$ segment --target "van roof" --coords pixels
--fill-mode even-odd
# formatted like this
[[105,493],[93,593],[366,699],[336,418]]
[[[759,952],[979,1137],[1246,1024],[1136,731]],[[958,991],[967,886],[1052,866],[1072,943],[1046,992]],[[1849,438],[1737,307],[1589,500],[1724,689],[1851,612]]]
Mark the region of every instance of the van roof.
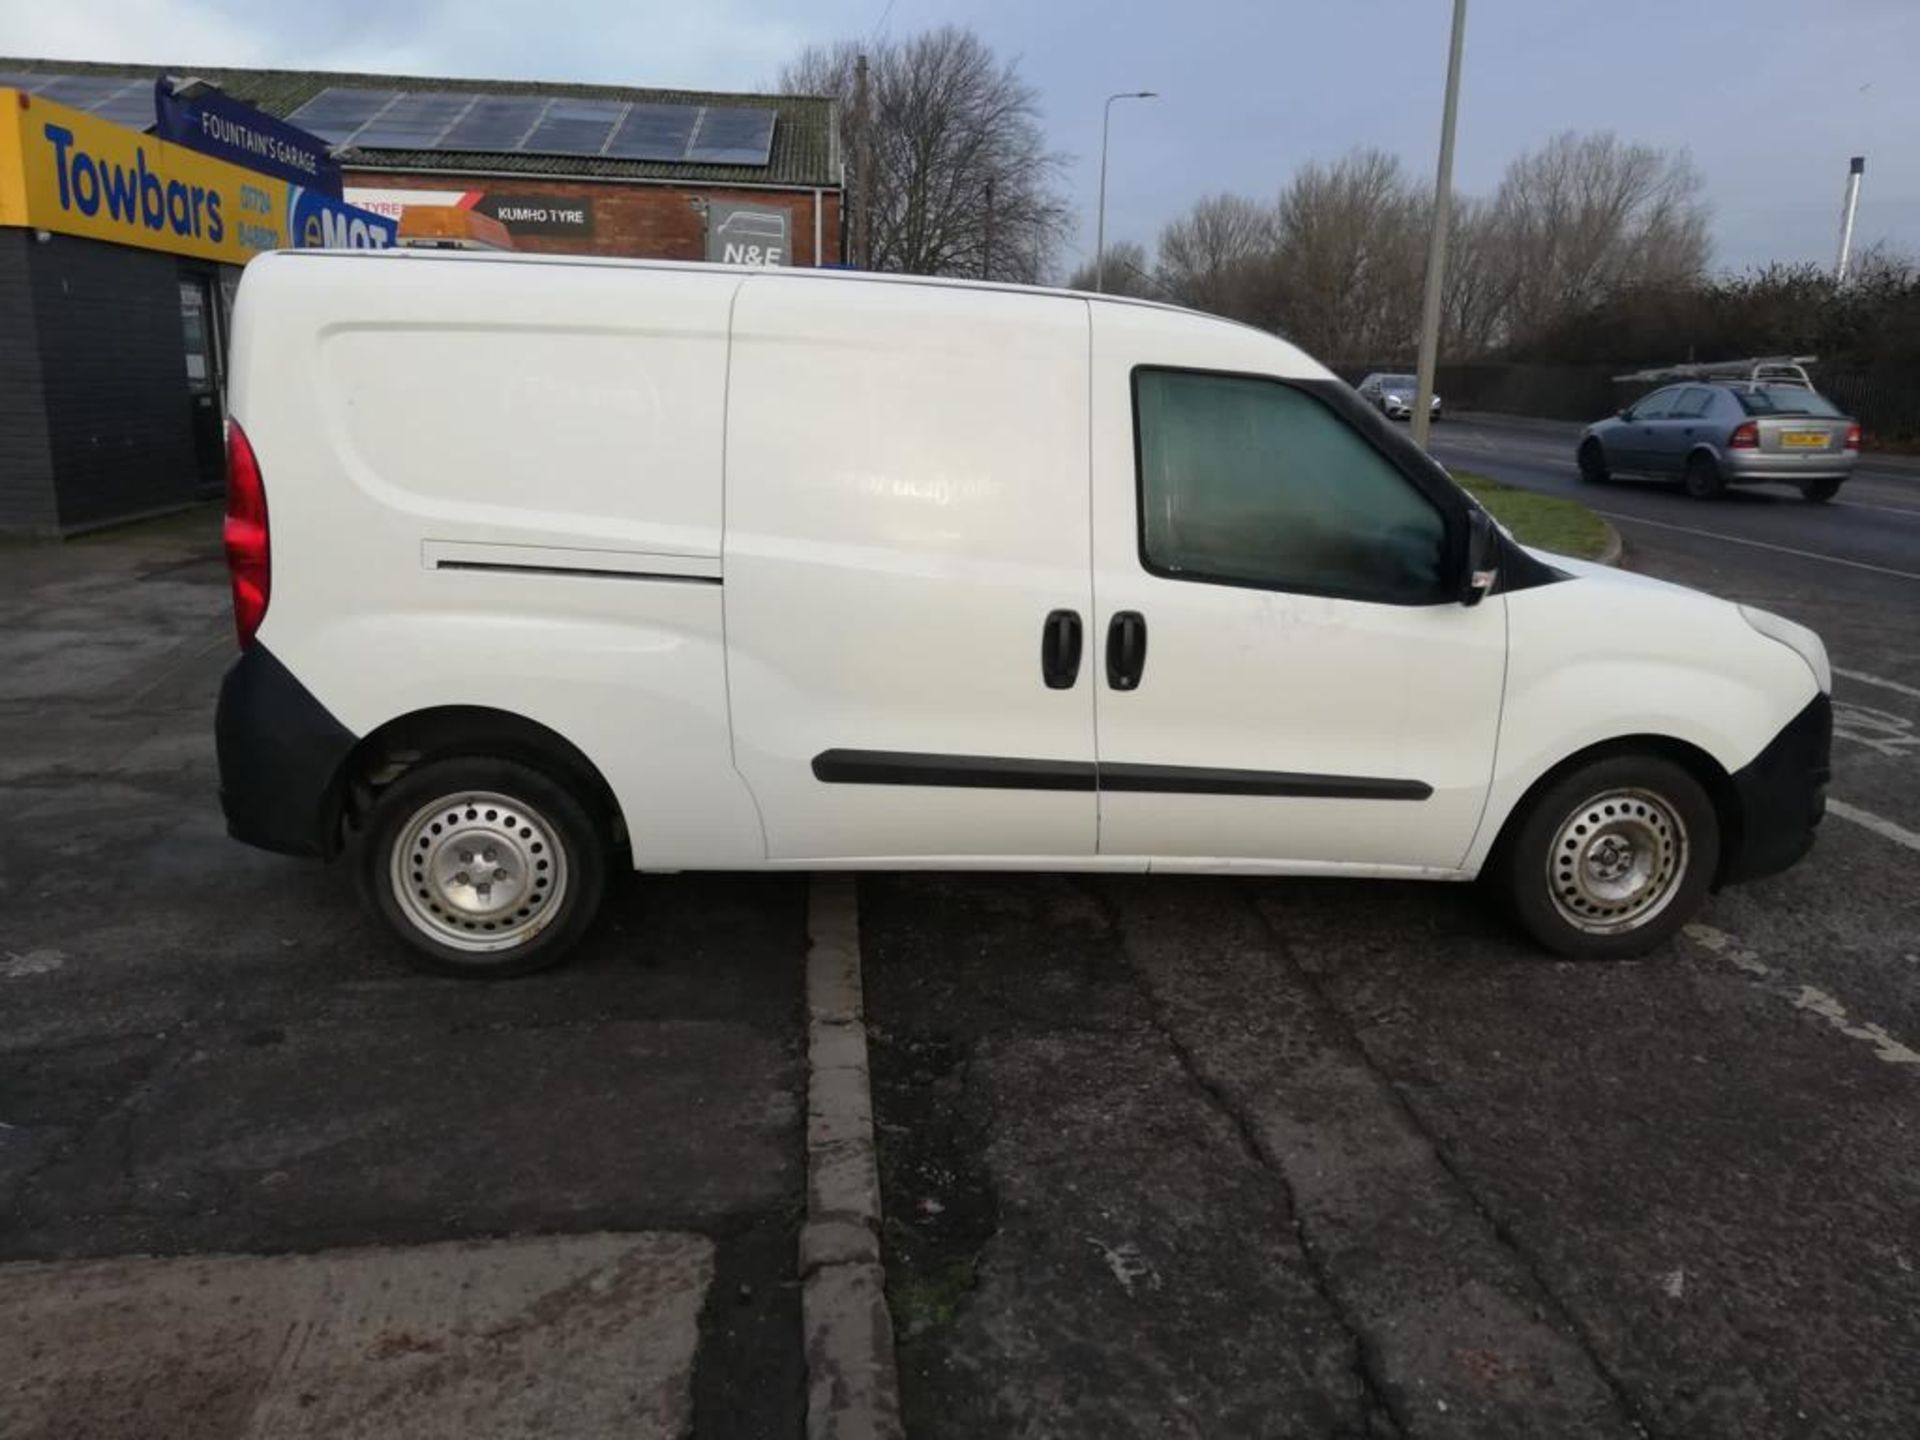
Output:
[[732,273],[739,275],[813,280],[822,283],[904,285],[1066,298],[1156,310],[1266,332],[1230,318],[1156,300],[1007,282],[865,271],[844,268],[770,267],[687,260],[658,260],[615,257],[469,251],[446,249],[396,247],[379,250],[318,248],[276,251],[258,258],[399,263],[493,264],[628,269],[696,274]]

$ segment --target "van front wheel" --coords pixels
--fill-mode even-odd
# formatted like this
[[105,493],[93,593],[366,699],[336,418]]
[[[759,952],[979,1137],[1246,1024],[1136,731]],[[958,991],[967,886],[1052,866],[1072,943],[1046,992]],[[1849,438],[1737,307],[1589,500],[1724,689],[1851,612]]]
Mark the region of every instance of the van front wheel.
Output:
[[522,975],[559,963],[586,931],[598,910],[605,887],[606,843],[575,794],[543,772],[515,761],[474,757],[435,760],[408,772],[381,793],[370,815],[358,868],[362,891],[376,913],[408,947],[415,968],[446,976],[492,978]]
[[1680,765],[1659,756],[1619,754],[1592,761],[1559,778],[1530,801],[1496,861],[1498,881],[1522,927],[1550,951],[1575,959],[1615,959],[1644,954],[1668,940],[1697,913],[1718,865],[1721,833],[1713,803],[1699,782]]

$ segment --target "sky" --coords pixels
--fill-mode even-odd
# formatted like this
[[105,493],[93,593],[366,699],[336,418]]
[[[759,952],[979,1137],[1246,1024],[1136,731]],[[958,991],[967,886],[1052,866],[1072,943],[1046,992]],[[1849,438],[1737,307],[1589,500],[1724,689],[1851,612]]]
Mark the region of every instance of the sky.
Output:
[[[1113,106],[1106,235],[1147,243],[1202,196],[1224,190],[1270,199],[1299,165],[1370,145],[1397,153],[1415,176],[1430,178],[1437,153],[1450,0],[890,0],[327,0],[8,0],[0,9],[0,54],[194,65],[267,66],[741,90],[770,89],[782,63],[809,42],[910,33],[951,22],[971,27],[1039,90],[1048,142],[1067,157],[1064,180],[1080,221],[1062,270],[1093,251],[1103,97],[1117,91],[1158,90],[1160,99]],[[1881,242],[1920,256],[1920,0],[1470,0],[1454,182],[1457,192],[1490,195],[1508,161],[1564,129],[1614,131],[1624,139],[1688,151],[1706,179],[1717,270],[1736,270],[1776,260],[1833,263],[1848,157],[1867,155],[1855,245]]]

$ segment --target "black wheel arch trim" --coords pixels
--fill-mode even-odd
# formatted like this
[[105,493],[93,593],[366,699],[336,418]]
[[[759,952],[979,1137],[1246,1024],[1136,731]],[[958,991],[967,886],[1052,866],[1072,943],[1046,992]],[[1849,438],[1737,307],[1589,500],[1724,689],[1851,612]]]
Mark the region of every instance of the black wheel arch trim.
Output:
[[338,851],[342,795],[338,780],[358,740],[266,646],[256,641],[244,648],[223,677],[215,718],[220,800],[230,836],[249,844],[279,853],[330,858]]

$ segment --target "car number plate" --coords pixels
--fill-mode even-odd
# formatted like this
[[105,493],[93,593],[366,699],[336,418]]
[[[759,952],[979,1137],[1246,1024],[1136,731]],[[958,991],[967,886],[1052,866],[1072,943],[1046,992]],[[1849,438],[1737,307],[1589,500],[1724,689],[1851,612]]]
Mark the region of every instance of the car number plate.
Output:
[[1796,449],[1823,448],[1828,444],[1829,437],[1825,432],[1807,431],[1784,431],[1781,437],[1783,447]]

